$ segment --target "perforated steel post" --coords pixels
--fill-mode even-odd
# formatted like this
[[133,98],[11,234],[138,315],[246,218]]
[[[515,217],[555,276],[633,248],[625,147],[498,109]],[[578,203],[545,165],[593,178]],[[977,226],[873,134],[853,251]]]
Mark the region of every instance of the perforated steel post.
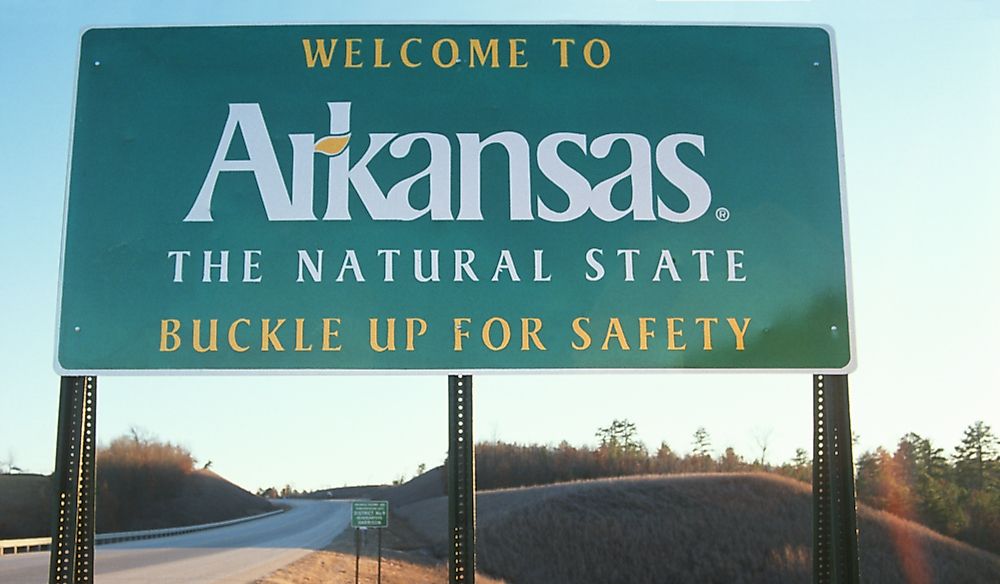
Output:
[[855,487],[847,375],[815,375],[813,379],[814,399],[814,450],[813,473],[814,528],[813,549],[813,582],[817,584],[856,584],[860,582]]
[[449,376],[449,440],[448,463],[449,529],[451,554],[449,558],[449,584],[475,584],[475,462],[473,424],[472,376],[454,376]]
[[49,578],[50,584],[91,584],[94,580],[95,494],[96,466],[96,377],[62,377],[61,382],[56,451],[52,531]]

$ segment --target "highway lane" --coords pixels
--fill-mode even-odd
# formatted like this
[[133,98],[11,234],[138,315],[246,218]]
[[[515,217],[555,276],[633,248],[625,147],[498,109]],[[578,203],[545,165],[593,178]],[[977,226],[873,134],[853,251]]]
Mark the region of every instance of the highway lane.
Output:
[[[321,501],[287,500],[291,508],[284,513],[231,526],[171,537],[97,546],[95,562],[95,579],[97,584],[203,584],[234,584],[251,582],[326,545],[350,524],[350,503],[342,501]],[[0,584],[46,584],[49,556],[46,551],[0,557]]]

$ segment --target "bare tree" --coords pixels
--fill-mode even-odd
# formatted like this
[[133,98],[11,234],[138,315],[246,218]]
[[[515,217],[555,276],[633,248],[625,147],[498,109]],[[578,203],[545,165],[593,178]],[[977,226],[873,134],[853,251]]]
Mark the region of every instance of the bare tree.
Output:
[[760,451],[760,457],[756,462],[763,466],[766,465],[766,454],[771,436],[773,433],[773,428],[758,428],[753,431],[753,437],[756,444]]
[[145,445],[157,441],[156,437],[147,430],[146,429],[136,425],[131,425],[129,428],[128,433],[130,437],[135,444]]

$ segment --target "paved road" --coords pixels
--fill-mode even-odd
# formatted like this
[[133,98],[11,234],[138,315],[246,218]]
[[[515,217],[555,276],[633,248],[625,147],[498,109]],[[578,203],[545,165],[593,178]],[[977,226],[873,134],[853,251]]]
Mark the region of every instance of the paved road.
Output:
[[[338,501],[293,501],[289,510],[281,514],[232,526],[165,538],[98,546],[96,550],[96,584],[241,584],[253,581],[327,544],[350,524],[350,503]],[[0,584],[46,584],[49,556],[46,551],[0,557]]]

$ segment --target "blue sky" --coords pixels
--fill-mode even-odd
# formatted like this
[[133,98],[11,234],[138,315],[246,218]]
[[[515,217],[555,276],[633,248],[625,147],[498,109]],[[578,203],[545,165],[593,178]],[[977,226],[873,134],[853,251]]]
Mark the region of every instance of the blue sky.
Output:
[[[0,350],[4,381],[0,388],[0,459],[11,457],[27,471],[50,472],[53,466],[58,380],[52,369],[61,227],[78,36],[89,25],[476,21],[793,22],[832,25],[837,37],[859,368],[851,377],[852,418],[862,449],[893,445],[904,432],[916,431],[950,450],[966,425],[980,418],[1000,430],[1000,366],[996,357],[1000,285],[995,224],[1000,213],[1000,5],[992,1],[780,2],[440,2],[431,7],[401,2],[336,3],[202,2],[91,2],[84,8],[59,3],[0,0],[0,297],[4,311]],[[436,376],[268,377],[106,377],[99,384],[99,435],[105,442],[134,425],[189,447],[200,459],[248,489],[289,482],[301,488],[386,481],[442,461],[446,450],[446,378]],[[688,451],[695,428],[706,426],[718,451],[731,445],[748,457],[757,455],[757,437],[769,436],[768,460],[777,464],[811,443],[811,381],[808,375],[612,375],[476,376],[476,437],[540,443],[593,443],[595,429],[623,416],[637,423],[642,439],[653,448],[665,439],[675,450]],[[381,413],[361,423],[357,411]]]

